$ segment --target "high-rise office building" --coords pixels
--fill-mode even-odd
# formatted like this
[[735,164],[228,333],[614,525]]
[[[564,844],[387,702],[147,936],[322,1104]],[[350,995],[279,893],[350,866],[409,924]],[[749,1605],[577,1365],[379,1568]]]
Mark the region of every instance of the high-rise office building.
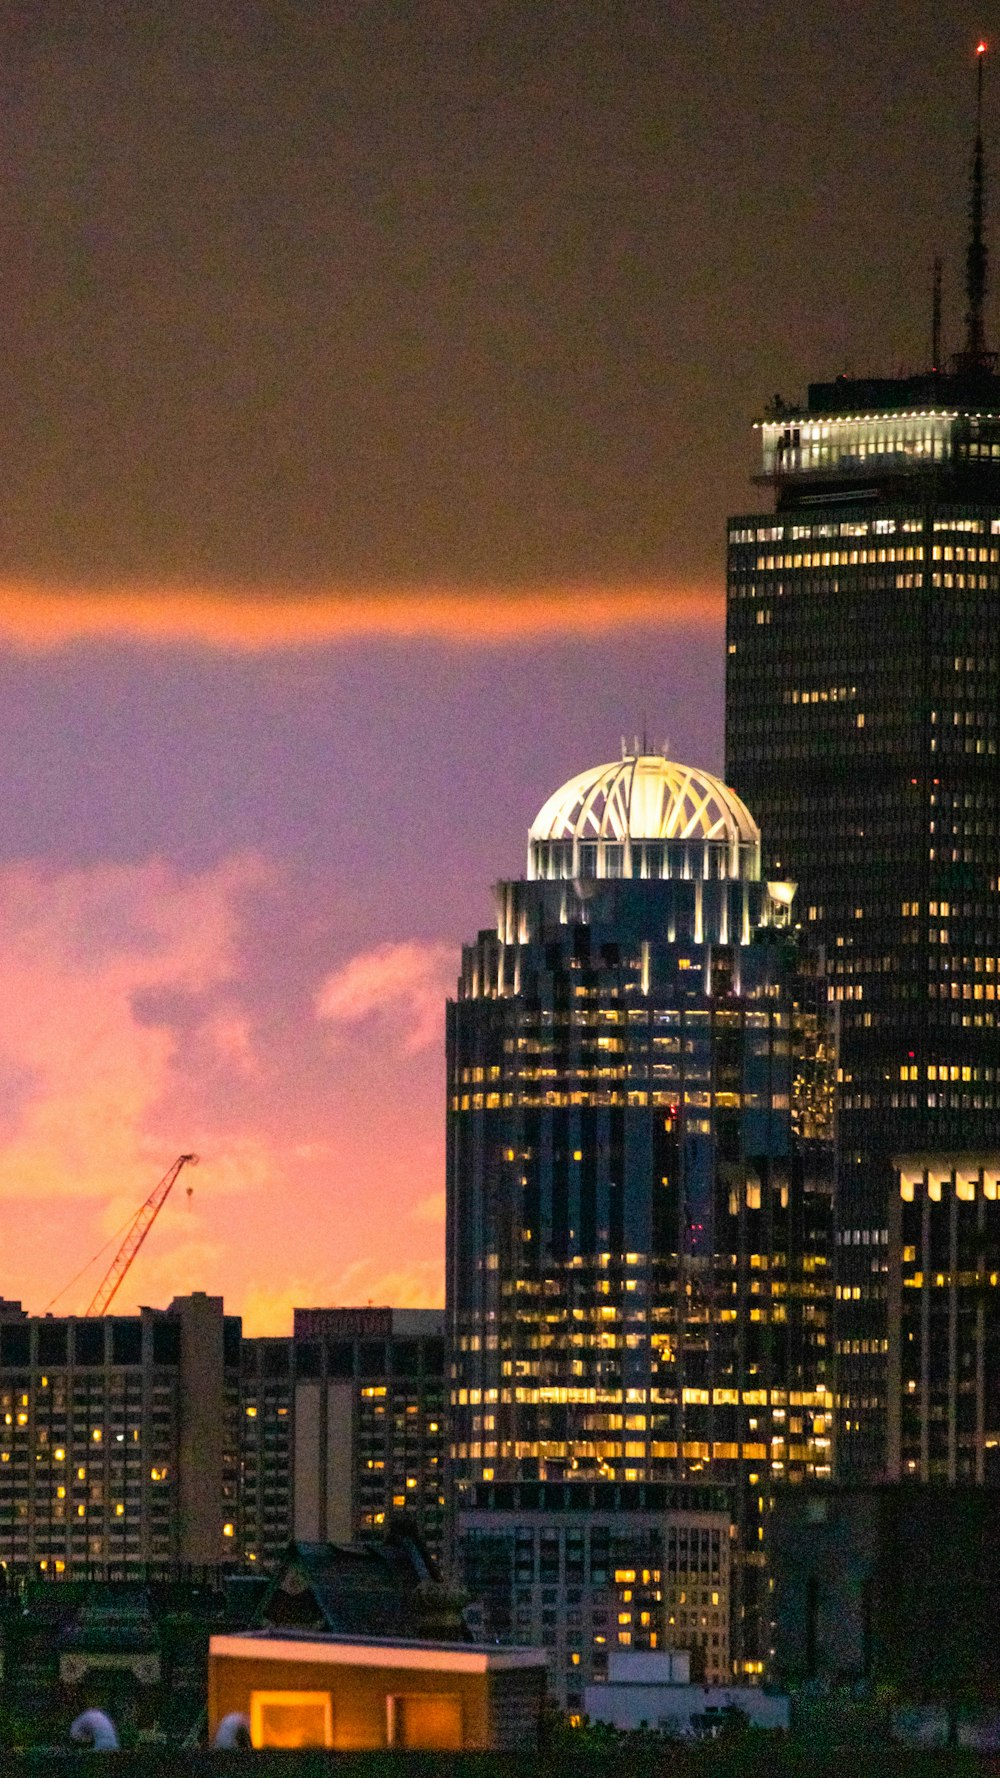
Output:
[[168,1310],[97,1319],[28,1317],[17,1304],[0,1304],[0,1563],[56,1576],[127,1577],[153,1567],[218,1565],[239,1560],[239,1498],[240,1321],[224,1315],[222,1300],[197,1293],[175,1300]]
[[1000,1158],[923,1155],[898,1160],[898,1188],[890,1197],[888,1332],[887,1471],[890,1478],[951,1483],[1000,1483]]
[[904,1156],[993,1157],[1000,1149],[1000,384],[983,338],[982,146],[976,141],[966,343],[950,369],[894,380],[839,380],[811,385],[802,407],[776,401],[759,425],[761,482],[773,491],[773,510],[734,518],[729,527],[726,773],[762,821],[766,870],[798,881],[797,912],[825,965],[840,1018],[837,1213],[837,1329],[840,1474],[865,1479],[883,1474],[887,1463],[890,1203]]
[[[547,801],[530,830],[527,878],[498,885],[496,925],[464,951],[459,993],[448,1014],[447,1298],[452,1359],[452,1471],[457,1485],[521,1480],[722,1481],[732,1486],[742,1536],[737,1610],[754,1615],[746,1590],[760,1561],[758,1510],[772,1479],[829,1472],[832,1398],[828,1373],[831,1052],[820,985],[799,967],[788,925],[792,886],[760,877],[760,832],[744,803],[713,776],[640,753],[579,775]],[[736,1661],[752,1672],[762,1656],[744,1624],[735,1626]]]

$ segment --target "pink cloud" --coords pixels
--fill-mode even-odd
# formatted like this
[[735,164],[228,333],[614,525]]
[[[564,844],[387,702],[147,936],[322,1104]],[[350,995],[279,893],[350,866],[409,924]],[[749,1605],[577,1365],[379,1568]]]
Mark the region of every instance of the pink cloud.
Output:
[[[37,1312],[58,1295],[58,1308],[80,1312],[90,1300],[129,1219],[179,1151],[199,1152],[202,1164],[182,1176],[115,1303],[124,1312],[195,1288],[217,1293],[257,1331],[286,1331],[296,1302],[388,1300],[412,1305],[440,1302],[442,1266],[439,1190],[442,1169],[439,1064],[443,994],[453,986],[458,956],[446,945],[389,944],[356,955],[329,976],[316,997],[295,942],[301,927],[295,885],[252,858],[231,858],[210,870],[186,873],[159,861],[58,870],[25,864],[0,869],[0,1199],[6,1202],[0,1295],[20,1297]],[[361,1030],[370,1019],[375,1040],[330,1045],[330,1031]],[[104,1242],[108,1249],[68,1291],[64,1289]],[[288,970],[298,970],[299,989],[287,995]],[[396,1041],[382,1041],[386,1019]]]
[[137,1185],[191,1142],[166,1109],[177,1062],[177,1038],[168,1021],[141,1015],[142,997],[167,992],[200,994],[228,981],[235,971],[239,898],[261,878],[261,866],[253,859],[236,859],[198,876],[184,877],[161,860],[54,873],[23,865],[0,870],[0,1067],[15,1084],[4,1108],[5,1137],[0,1143],[0,1198],[40,1200],[70,1196],[135,1199]]
[[336,1026],[356,1026],[376,1016],[398,1031],[398,1047],[409,1055],[443,1041],[444,1002],[447,995],[454,992],[459,955],[453,946],[405,941],[383,944],[355,956],[325,979],[316,996],[316,1016]]
[[418,1201],[412,1208],[410,1212],[411,1219],[416,1222],[429,1224],[443,1231],[446,1217],[446,1192],[442,1190],[431,1193]]

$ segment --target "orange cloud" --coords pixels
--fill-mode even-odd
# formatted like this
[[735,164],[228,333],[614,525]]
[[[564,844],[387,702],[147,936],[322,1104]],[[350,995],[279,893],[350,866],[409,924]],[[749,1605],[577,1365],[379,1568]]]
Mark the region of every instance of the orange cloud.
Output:
[[362,1260],[350,1264],[338,1272],[318,1272],[272,1283],[250,1286],[243,1294],[241,1307],[245,1332],[252,1335],[291,1331],[293,1308],[310,1305],[361,1306],[371,1303],[399,1307],[441,1307],[444,1297],[443,1258],[438,1260],[415,1260],[408,1264],[386,1268],[373,1261]]
[[442,1041],[445,997],[454,992],[458,966],[458,951],[449,945],[409,942],[387,943],[353,957],[324,981],[316,996],[316,1016],[337,1025],[357,1025],[376,1015],[392,1015],[397,1018],[402,1050],[410,1055]]
[[443,1231],[446,1218],[446,1193],[442,1190],[419,1200],[413,1207],[410,1213],[411,1219],[416,1222],[429,1224]]
[[248,654],[341,644],[362,640],[433,641],[471,646],[490,646],[598,636],[625,629],[698,630],[718,628],[723,614],[722,594],[717,589],[671,583],[550,585],[527,588],[396,587],[385,589],[334,587],[303,592],[268,592],[240,587],[114,586],[102,591],[28,583],[0,582],[0,643],[30,651],[48,651],[79,642],[112,641],[159,646],[192,646]]
[[0,1207],[6,1201],[0,1295],[18,1294],[37,1312],[55,1298],[61,1311],[83,1311],[139,1205],[178,1152],[195,1149],[203,1164],[183,1178],[115,1304],[127,1313],[140,1301],[163,1303],[194,1287],[231,1295],[253,1268],[270,1269],[257,1231],[268,1228],[272,1204],[284,1201],[299,1170],[255,1085],[261,1066],[253,1024],[240,1012],[238,995],[246,990],[245,905],[269,875],[258,858],[236,856],[200,873],[185,873],[161,860],[60,870],[28,864],[0,867]]

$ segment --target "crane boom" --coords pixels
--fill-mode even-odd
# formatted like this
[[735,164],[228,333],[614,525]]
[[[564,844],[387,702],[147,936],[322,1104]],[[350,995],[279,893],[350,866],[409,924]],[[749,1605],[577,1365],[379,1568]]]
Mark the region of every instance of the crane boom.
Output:
[[102,1316],[106,1313],[168,1196],[178,1176],[185,1166],[197,1164],[198,1156],[190,1153],[180,1155],[140,1207],[86,1312],[87,1317]]

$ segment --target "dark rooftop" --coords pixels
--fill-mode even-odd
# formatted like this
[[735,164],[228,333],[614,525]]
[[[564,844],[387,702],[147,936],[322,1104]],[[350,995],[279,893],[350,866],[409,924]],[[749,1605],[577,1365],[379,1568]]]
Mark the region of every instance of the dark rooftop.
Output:
[[[898,378],[856,378],[841,376],[830,382],[809,384],[807,410],[809,414],[844,414],[933,409],[976,412],[1000,410],[1000,377],[986,370],[970,375],[929,372]],[[776,407],[776,418],[782,410]]]

